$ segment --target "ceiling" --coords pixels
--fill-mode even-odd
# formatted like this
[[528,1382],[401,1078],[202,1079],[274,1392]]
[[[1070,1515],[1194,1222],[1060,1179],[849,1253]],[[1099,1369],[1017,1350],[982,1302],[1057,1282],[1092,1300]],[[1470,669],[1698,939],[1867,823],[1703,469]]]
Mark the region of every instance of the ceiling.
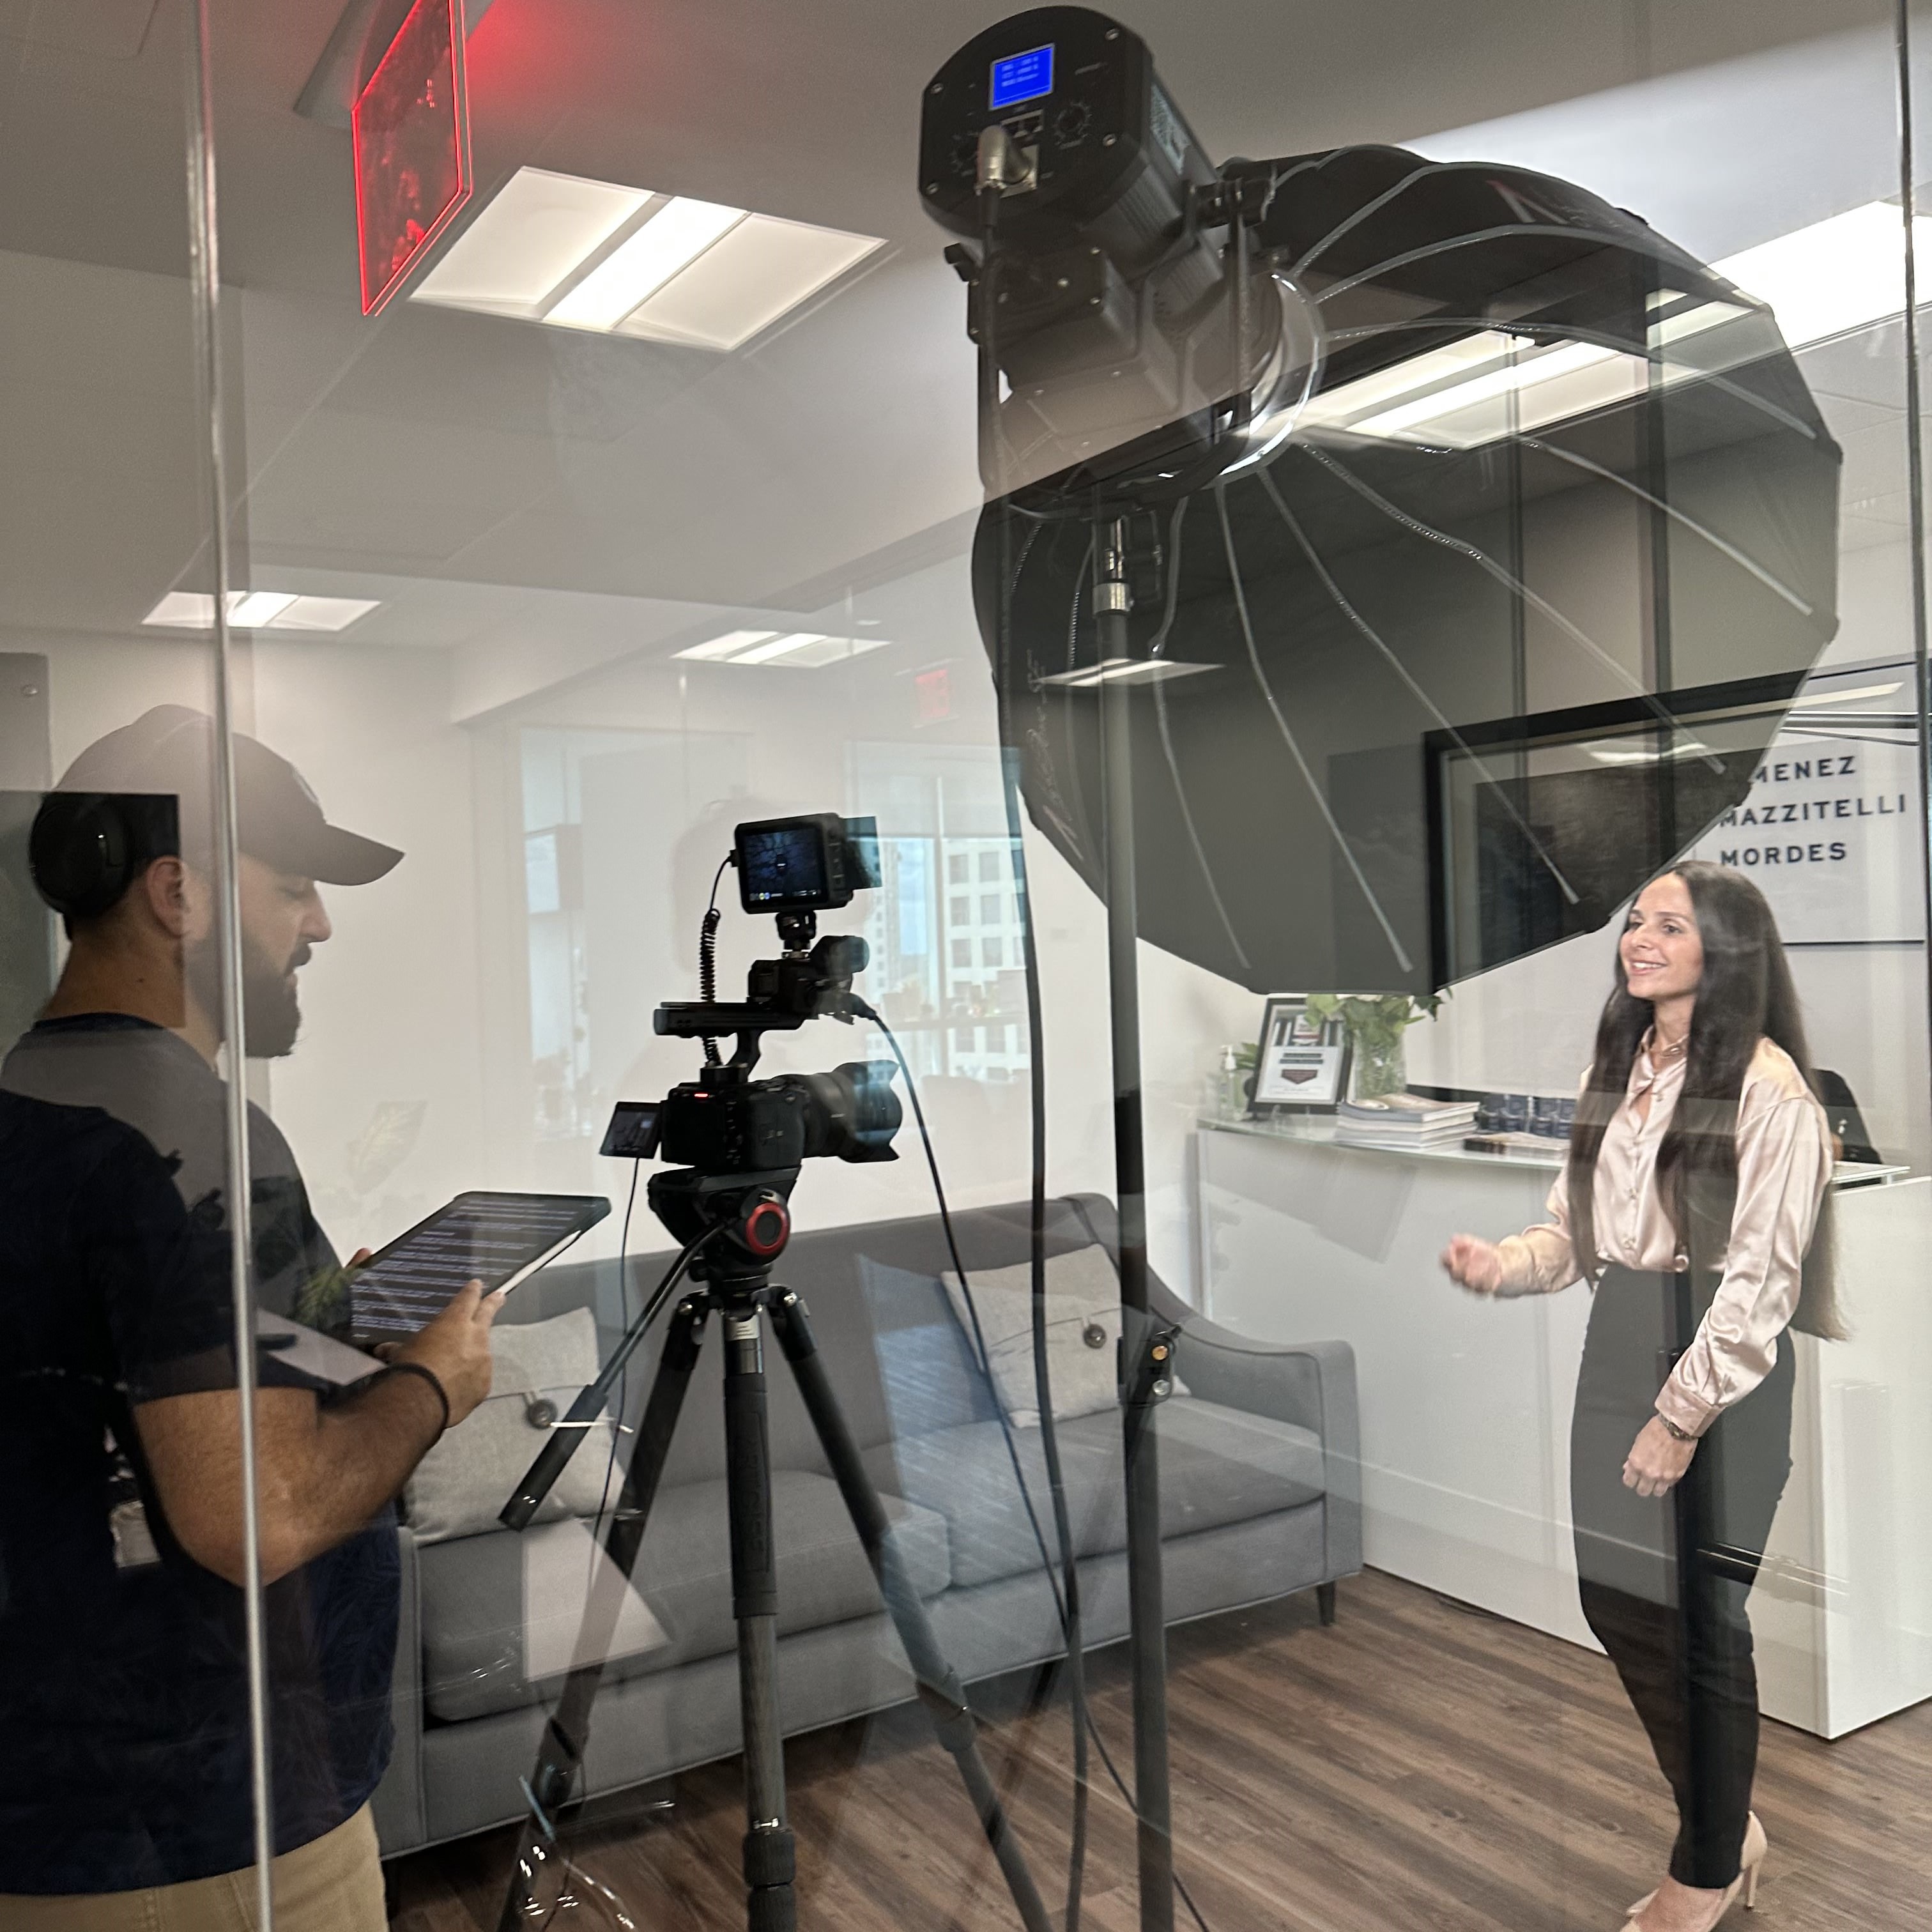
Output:
[[[842,607],[960,550],[979,499],[963,296],[916,202],[911,172],[921,84],[956,46],[1009,9],[937,0],[495,0],[469,44],[478,203],[524,164],[698,196],[886,238],[873,264],[745,352],[727,357],[397,302],[373,322],[357,306],[347,135],[294,109],[338,22],[338,0],[212,0],[229,416],[245,500],[246,574],[256,585],[383,598],[356,638],[468,653],[467,707],[484,710],[616,656],[667,651],[738,613]],[[1249,0],[1146,0],[1113,10],[1153,43],[1166,81],[1214,154],[1298,153],[1354,140],[1408,140],[1432,154],[1510,160],[1574,176],[1709,257],[1890,191],[1888,5],[1867,0],[1736,0],[1616,6],[1600,0],[1361,0],[1346,8]],[[0,386],[0,628],[127,633],[162,592],[191,578],[203,528],[185,265],[182,0],[0,0],[0,319],[10,351]],[[1849,538],[1894,542],[1901,527],[1898,332],[1808,358],[1850,454]]]

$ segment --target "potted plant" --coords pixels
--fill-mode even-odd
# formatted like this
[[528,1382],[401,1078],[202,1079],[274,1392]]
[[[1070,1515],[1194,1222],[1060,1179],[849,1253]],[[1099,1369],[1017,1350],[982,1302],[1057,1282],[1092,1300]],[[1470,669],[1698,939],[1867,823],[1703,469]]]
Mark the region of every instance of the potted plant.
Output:
[[1353,1053],[1349,1098],[1359,1101],[1405,1091],[1407,1082],[1404,1037],[1407,1028],[1423,1018],[1434,1017],[1442,1002],[1444,994],[1352,995],[1318,994],[1308,996],[1310,1014],[1324,1021],[1339,1016],[1348,1032]]

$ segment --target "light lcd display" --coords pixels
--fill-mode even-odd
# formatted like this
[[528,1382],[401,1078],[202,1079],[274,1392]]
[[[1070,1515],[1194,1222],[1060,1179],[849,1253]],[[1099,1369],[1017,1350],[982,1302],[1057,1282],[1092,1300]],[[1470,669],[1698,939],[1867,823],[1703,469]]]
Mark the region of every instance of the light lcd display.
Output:
[[1050,94],[1053,88],[1054,46],[1052,44],[998,60],[992,64],[991,107],[996,111]]

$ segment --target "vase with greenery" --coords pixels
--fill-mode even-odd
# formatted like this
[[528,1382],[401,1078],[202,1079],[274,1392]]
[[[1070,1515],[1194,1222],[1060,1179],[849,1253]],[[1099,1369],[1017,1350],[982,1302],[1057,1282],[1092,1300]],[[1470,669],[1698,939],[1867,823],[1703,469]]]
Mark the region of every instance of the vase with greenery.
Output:
[[1310,995],[1307,1004],[1310,1016],[1324,1022],[1339,1018],[1346,1029],[1352,1048],[1349,1098],[1358,1101],[1405,1091],[1407,1082],[1404,1036],[1407,1028],[1423,1018],[1433,1017],[1442,1004],[1442,994],[1366,996],[1324,994]]

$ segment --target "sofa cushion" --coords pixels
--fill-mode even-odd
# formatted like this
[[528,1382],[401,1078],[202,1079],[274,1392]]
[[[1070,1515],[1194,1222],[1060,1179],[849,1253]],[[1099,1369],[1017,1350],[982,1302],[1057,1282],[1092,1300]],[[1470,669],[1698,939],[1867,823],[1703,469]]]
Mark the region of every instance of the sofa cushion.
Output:
[[[1156,1410],[1164,1540],[1307,1504],[1325,1492],[1322,1444],[1312,1432],[1190,1396],[1174,1396]],[[953,1582],[964,1587],[1037,1568],[1040,1553],[1016,1486],[1007,1448],[997,1423],[980,1423],[888,1444],[868,1454],[873,1479],[944,1516],[948,1530]],[[1077,1554],[1089,1557],[1125,1547],[1120,1414],[1117,1409],[1060,1424],[1058,1431],[1070,1522]],[[1015,1445],[1048,1549],[1056,1552],[1041,1436],[1034,1430],[1015,1432]]]
[[[523,1560],[518,1536],[500,1532],[434,1544],[420,1551],[425,1705],[435,1718],[452,1720],[514,1708],[536,1700],[541,1688],[526,1676]],[[619,1680],[728,1650],[736,1641],[730,1611],[729,1530],[723,1481],[699,1481],[659,1491],[634,1573],[639,1594],[665,1630],[666,1644],[613,1661],[608,1674]],[[878,1590],[834,1483],[812,1472],[780,1470],[772,1474],[772,1512],[777,1550],[782,1634],[878,1613]],[[883,1499],[915,1586],[923,1598],[939,1594],[951,1580],[947,1538],[944,1516],[888,1494]]]
[[[1046,1341],[1054,1416],[1063,1421],[1118,1408],[1118,1348],[1122,1324],[1120,1284],[1114,1265],[1103,1248],[1093,1245],[1045,1260]],[[956,1276],[948,1276],[944,1284],[953,1313],[978,1362],[982,1348],[998,1399],[1016,1428],[1037,1428],[1040,1420],[1034,1352],[1032,1268],[1029,1262],[969,1275],[970,1298]],[[1174,1394],[1187,1392],[1177,1381]]]
[[[530,1323],[500,1323],[492,1330],[492,1394],[428,1450],[404,1492],[406,1517],[420,1544],[494,1531],[502,1508],[546,1443],[549,1425],[530,1421],[533,1405],[542,1402],[550,1415],[561,1415],[598,1370],[598,1334],[592,1312],[583,1306],[550,1319]],[[608,1423],[592,1428],[537,1513],[538,1523],[594,1514],[603,1501],[610,1439]]]

